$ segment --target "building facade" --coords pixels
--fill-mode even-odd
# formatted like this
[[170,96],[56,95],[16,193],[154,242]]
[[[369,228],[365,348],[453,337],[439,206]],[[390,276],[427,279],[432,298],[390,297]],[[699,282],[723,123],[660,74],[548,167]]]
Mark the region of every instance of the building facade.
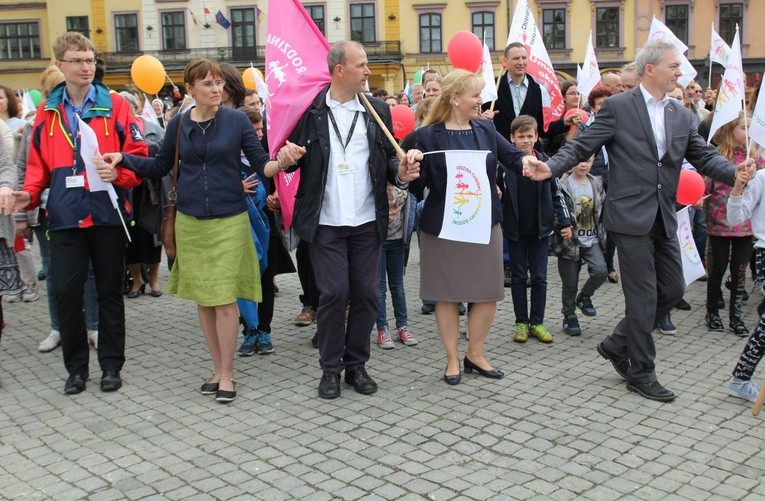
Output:
[[[40,72],[52,61],[51,42],[66,30],[80,31],[90,37],[107,60],[106,84],[116,87],[130,84],[130,65],[139,54],[152,54],[162,61],[172,82],[180,83],[183,67],[193,57],[206,57],[231,62],[243,70],[251,64],[263,70],[268,6],[268,0],[0,0],[0,79],[11,88],[38,88]],[[759,79],[765,67],[765,40],[756,36],[756,27],[765,23],[765,0],[528,0],[556,69],[563,79],[575,75],[576,63],[582,61],[590,29],[601,70],[618,68],[634,58],[637,49],[645,43],[653,16],[663,21],[689,46],[688,57],[697,69],[702,84],[707,84],[711,24],[729,43],[739,25],[745,69],[750,85]],[[500,60],[517,0],[303,0],[303,5],[330,43],[342,39],[356,39],[366,46],[371,68],[370,88],[384,88],[392,93],[402,89],[418,70],[430,67],[444,74],[451,68],[447,54],[447,43],[456,32],[468,29],[484,39],[492,51],[495,73],[500,71]],[[723,70],[718,65],[713,68],[717,75]]]

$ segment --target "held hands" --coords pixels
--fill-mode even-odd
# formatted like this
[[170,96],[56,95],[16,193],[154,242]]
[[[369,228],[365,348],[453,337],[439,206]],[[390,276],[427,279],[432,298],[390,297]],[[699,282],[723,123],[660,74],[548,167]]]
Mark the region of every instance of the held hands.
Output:
[[277,212],[281,209],[279,197],[277,191],[272,194],[267,196],[266,201],[266,206],[269,211],[273,212]]
[[296,163],[306,152],[306,148],[287,141],[285,145],[281,148],[277,154],[277,161],[279,170],[284,171],[290,166]]
[[399,180],[406,182],[411,182],[418,178],[420,174],[420,162],[423,157],[422,152],[416,149],[412,149],[405,153],[404,157],[400,159],[398,174]]
[[122,162],[123,158],[122,154],[118,152],[113,153],[107,153],[99,157],[97,156],[93,158],[99,175],[104,182],[112,182],[117,179],[118,175],[117,170],[117,165]]
[[564,241],[569,241],[572,239],[573,233],[572,228],[570,225],[569,227],[565,227],[560,229],[560,234]]
[[527,155],[522,159],[523,169],[523,175],[534,181],[540,181],[551,178],[552,173],[549,167],[546,163],[539,160],[532,155]]
[[573,114],[565,117],[564,120],[564,124],[567,126],[577,126],[582,123],[582,118],[577,113],[573,113]]
[[31,197],[29,193],[24,191],[14,191],[6,187],[0,188],[0,213],[3,215],[10,215],[24,209],[30,202]]

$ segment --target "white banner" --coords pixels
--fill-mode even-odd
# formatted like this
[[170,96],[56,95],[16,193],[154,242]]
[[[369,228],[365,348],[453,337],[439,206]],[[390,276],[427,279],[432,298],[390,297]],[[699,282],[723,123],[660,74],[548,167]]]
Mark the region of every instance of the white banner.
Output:
[[484,87],[481,93],[482,102],[490,102],[498,99],[497,90],[490,53],[488,46],[484,42],[483,47],[482,74],[484,82]]
[[745,78],[742,63],[738,30],[734,37],[730,52],[726,61],[726,67],[718,93],[708,139],[710,143],[716,131],[725,124],[738,119],[741,112],[744,108],[743,104],[745,95]]
[[462,242],[488,244],[490,239],[492,210],[492,190],[496,188],[489,181],[486,169],[486,157],[489,151],[463,150],[449,150],[444,152],[446,159],[447,177],[444,212],[442,228],[438,238]]
[[688,46],[683,43],[666,25],[654,17],[651,24],[649,34],[646,43],[649,43],[660,40],[664,40],[676,46],[679,52],[681,63],[680,70],[682,74],[678,79],[678,83],[684,88],[697,77],[697,72],[684,54],[688,50]]
[[727,44],[714,29],[714,22],[711,28],[711,31],[710,60],[718,63],[724,66],[726,65],[727,58],[730,53],[731,49]]
[[678,221],[677,236],[680,247],[683,272],[686,287],[706,273],[700,256],[695,244],[693,237],[689,211],[689,207],[685,207],[677,212],[677,223]]
[[590,32],[586,48],[584,61],[578,76],[578,90],[582,97],[582,101],[586,102],[591,91],[601,84],[601,76],[596,56],[592,42],[592,29]]

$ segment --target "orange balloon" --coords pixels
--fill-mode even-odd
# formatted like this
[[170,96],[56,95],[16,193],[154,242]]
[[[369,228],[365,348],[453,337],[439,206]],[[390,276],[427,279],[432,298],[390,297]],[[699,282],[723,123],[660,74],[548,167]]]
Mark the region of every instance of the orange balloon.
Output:
[[261,72],[257,68],[251,67],[244,70],[242,76],[246,89],[257,90],[257,78],[264,82],[264,78]]
[[157,94],[163,86],[165,82],[165,71],[161,62],[153,56],[147,55],[142,55],[135,59],[131,67],[131,77],[136,86],[141,90],[149,94]]

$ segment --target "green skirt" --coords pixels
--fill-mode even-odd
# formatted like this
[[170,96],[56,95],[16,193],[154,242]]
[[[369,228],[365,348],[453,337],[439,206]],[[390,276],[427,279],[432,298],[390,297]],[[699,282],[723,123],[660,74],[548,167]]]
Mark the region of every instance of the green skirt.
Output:
[[259,264],[247,212],[229,217],[209,219],[200,219],[177,212],[175,228],[177,250],[176,259],[171,270],[167,291],[183,299],[190,299],[202,306],[210,307],[235,303],[237,298],[260,302],[262,299]]

